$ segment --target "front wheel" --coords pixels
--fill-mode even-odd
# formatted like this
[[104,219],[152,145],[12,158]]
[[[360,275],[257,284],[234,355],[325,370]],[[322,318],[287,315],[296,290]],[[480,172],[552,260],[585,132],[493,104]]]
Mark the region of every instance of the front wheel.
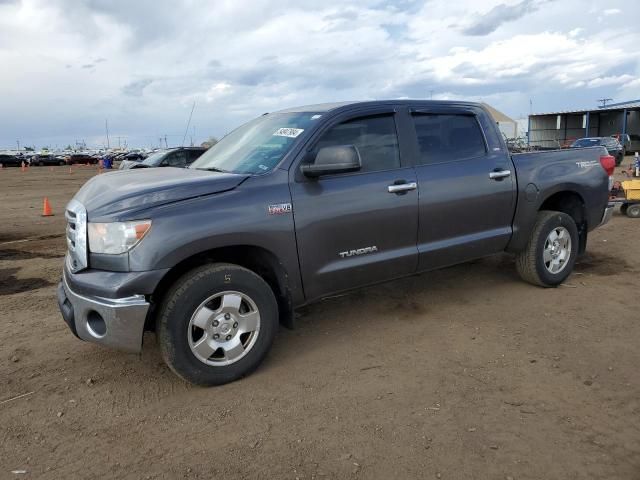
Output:
[[190,271],[178,280],[168,292],[162,305],[158,320],[157,331],[160,349],[164,360],[176,374],[191,383],[203,386],[219,385],[233,381],[250,373],[261,363],[271,347],[278,324],[278,311],[276,299],[269,285],[257,274],[240,266],[228,264],[210,264]]
[[547,287],[554,287],[562,283],[572,272],[578,253],[579,240],[577,227],[572,217],[562,212],[546,211],[540,211],[538,215],[528,243],[525,249],[516,256],[516,264],[517,270],[522,279],[532,284]]

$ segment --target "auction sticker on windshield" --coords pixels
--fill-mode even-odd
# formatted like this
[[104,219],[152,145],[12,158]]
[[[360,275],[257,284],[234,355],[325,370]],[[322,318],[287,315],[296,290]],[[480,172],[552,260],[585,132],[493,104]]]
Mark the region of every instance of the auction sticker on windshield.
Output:
[[304,130],[305,129],[291,128],[280,128],[272,135],[276,136],[280,136],[284,137],[295,138],[301,134]]

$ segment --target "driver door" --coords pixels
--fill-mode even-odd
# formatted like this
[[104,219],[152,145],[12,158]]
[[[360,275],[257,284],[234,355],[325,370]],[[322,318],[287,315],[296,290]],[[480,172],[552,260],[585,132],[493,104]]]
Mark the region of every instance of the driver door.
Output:
[[417,245],[418,197],[415,170],[403,162],[395,122],[396,113],[392,110],[337,119],[311,146],[311,156],[324,146],[353,145],[358,149],[362,163],[361,171],[322,176],[316,180],[302,177],[297,166],[291,186],[298,252],[306,298],[311,300],[356,287],[388,280],[415,272],[418,258]]

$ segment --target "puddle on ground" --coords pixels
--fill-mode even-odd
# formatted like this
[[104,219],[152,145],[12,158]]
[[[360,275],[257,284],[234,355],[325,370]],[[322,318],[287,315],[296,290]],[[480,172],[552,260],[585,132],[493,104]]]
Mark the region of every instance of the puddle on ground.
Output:
[[0,296],[24,292],[34,290],[53,285],[53,283],[47,280],[40,278],[17,278],[16,273],[20,270],[17,268],[9,268],[7,269],[0,269]]

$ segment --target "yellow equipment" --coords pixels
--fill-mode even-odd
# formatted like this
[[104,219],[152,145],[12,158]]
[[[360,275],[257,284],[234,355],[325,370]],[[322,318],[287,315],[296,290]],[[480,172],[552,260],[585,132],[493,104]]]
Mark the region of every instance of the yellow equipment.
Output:
[[640,200],[640,180],[629,180],[621,182],[623,188],[625,192],[625,198],[628,200]]

